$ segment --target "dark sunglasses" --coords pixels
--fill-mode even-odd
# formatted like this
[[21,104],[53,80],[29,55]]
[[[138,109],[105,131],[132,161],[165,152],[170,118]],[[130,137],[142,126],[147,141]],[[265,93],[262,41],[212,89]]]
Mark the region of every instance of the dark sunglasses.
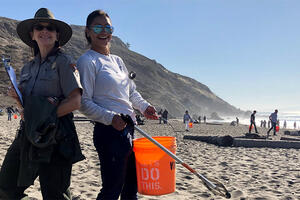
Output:
[[45,28],[50,32],[56,31],[56,27],[52,25],[48,25],[46,26],[39,24],[37,24],[33,26],[33,29],[39,31],[45,30],[43,29]]
[[95,25],[91,27],[88,29],[94,30],[92,31],[96,34],[99,34],[100,33],[104,30],[106,33],[111,34],[113,33],[114,29],[112,26],[108,25],[103,25],[105,26],[101,25]]

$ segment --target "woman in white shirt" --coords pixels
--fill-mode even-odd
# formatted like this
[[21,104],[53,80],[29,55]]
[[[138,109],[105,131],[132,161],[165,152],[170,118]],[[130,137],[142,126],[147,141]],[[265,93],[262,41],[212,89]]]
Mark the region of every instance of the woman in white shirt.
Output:
[[132,149],[133,129],[127,126],[126,122],[122,120],[121,114],[128,115],[135,121],[135,115],[133,107],[141,111],[148,119],[157,119],[155,108],[145,101],[136,89],[135,83],[129,78],[127,69],[122,59],[115,55],[110,54],[110,46],[109,42],[111,41],[113,29],[110,18],[103,10],[95,10],[87,17],[85,34],[87,41],[91,45],[91,49],[81,56],[77,62],[77,66],[80,73],[81,81],[84,90],[82,100],[81,112],[91,119],[95,121],[94,134],[93,139],[100,161],[101,169],[102,187],[101,191],[98,195],[97,200],[102,199],[109,199],[111,200],[118,199],[121,194],[121,199],[137,199],[137,190],[135,162],[135,158]]

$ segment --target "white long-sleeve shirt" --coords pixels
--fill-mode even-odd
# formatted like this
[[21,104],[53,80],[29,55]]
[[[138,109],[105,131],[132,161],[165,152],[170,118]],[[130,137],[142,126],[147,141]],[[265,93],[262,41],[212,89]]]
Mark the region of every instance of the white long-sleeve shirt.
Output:
[[93,120],[107,125],[111,124],[113,116],[120,113],[131,116],[135,122],[135,115],[133,107],[139,110],[143,113],[150,104],[142,98],[143,97],[137,92],[135,83],[129,79],[127,69],[122,59],[115,55],[110,54],[107,56],[92,50],[89,50],[81,56],[77,62],[77,67],[80,74],[81,83],[83,87],[83,93],[80,111],[88,117]]

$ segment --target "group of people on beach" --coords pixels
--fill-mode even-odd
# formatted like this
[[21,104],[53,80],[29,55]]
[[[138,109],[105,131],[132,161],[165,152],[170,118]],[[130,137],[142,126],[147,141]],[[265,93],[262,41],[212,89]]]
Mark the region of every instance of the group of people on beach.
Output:
[[[267,137],[269,137],[269,133],[273,130],[273,135],[276,135],[277,130],[276,129],[277,124],[278,126],[278,122],[277,115],[278,111],[276,108],[275,111],[269,116],[269,120],[271,124],[270,130],[269,128],[267,132]],[[258,132],[256,125],[255,119],[255,115],[257,111],[255,110],[254,110],[250,117],[249,133],[251,133],[252,128],[254,127],[255,131],[255,133],[259,133]]]
[[[185,131],[189,131],[190,125],[191,127],[190,123],[201,123],[201,115],[197,118],[199,119],[194,119],[189,115],[188,110],[186,110],[183,116],[183,122],[185,125]],[[169,123],[168,122],[168,111],[165,109],[159,109],[161,110],[156,114],[158,114],[159,124],[161,124],[162,122],[165,124]],[[204,114],[203,121],[205,124],[206,122],[206,117]]]
[[165,124],[169,123],[168,122],[168,113],[167,109],[160,109],[160,111],[156,114],[158,114],[159,122],[160,125],[162,122]]
[[[188,110],[186,110],[183,116],[183,122],[185,125],[185,131],[187,131],[188,133],[189,129],[190,128],[191,128],[193,123],[201,124],[201,115],[199,115],[198,119],[193,119],[189,114]],[[203,119],[203,123],[206,123],[206,117],[204,114]]]
[[[188,110],[186,110],[183,116],[183,122],[185,125],[185,131],[189,131],[189,129],[192,125],[194,123],[201,124],[201,115],[199,115],[198,119],[193,119],[189,114]],[[203,118],[203,122],[205,125],[206,121],[206,117],[204,114]]]
[[101,189],[96,200],[104,199],[115,200],[120,198],[130,200],[137,199],[137,183],[135,163],[135,157],[132,150],[132,140],[134,136],[134,130],[132,124],[128,124],[124,117],[135,121],[134,108],[138,110],[148,119],[158,119],[155,108],[142,98],[128,72],[123,60],[119,57],[110,53],[110,43],[114,29],[111,19],[107,13],[101,10],[95,10],[87,16],[84,35],[91,48],[76,61],[60,49],[71,39],[72,29],[67,23],[56,19],[51,11],[46,8],[41,8],[35,14],[33,18],[22,21],[17,25],[17,33],[22,41],[33,50],[34,58],[26,63],[21,70],[18,87],[22,95],[23,105],[13,87],[8,87],[8,95],[16,100],[21,114],[20,126],[13,142],[7,152],[0,171],[0,199],[30,199],[24,192],[39,176],[41,192],[44,200],[71,200],[70,181],[73,164],[84,159],[73,120],[72,112],[79,109],[82,113],[95,122],[93,134],[93,141],[99,157],[102,185]]
[[11,121],[11,118],[14,113],[15,113],[16,115],[20,113],[19,112],[18,108],[14,108],[14,106],[12,105],[7,107],[6,106],[6,110],[8,117],[8,121]]
[[[267,126],[267,121],[265,120],[261,120],[260,125],[261,129],[262,127],[266,128]],[[270,128],[270,119],[268,122],[268,128]]]

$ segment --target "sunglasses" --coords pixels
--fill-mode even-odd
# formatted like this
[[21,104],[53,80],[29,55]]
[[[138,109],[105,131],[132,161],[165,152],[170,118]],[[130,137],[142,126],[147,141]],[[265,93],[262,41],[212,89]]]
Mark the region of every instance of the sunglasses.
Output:
[[93,31],[95,34],[99,34],[100,33],[104,30],[106,33],[111,34],[113,33],[114,29],[112,26],[108,25],[102,26],[104,25],[95,25],[89,28],[89,29],[93,30]]
[[56,27],[52,25],[49,25],[45,26],[40,24],[37,24],[33,26],[33,29],[39,31],[41,31],[45,29],[45,28],[50,32],[56,31]]

